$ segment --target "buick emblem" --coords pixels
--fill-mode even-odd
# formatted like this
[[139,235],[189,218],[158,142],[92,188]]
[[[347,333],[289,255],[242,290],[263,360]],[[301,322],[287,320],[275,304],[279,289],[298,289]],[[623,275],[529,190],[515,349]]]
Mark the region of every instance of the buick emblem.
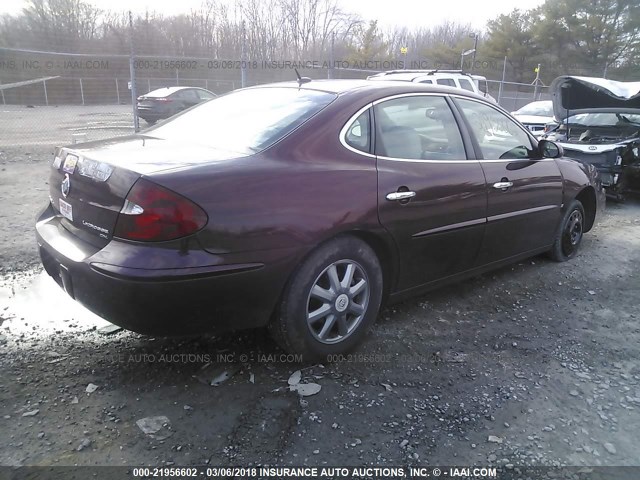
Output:
[[62,182],[61,187],[61,191],[62,195],[66,198],[70,191],[70,179],[69,174],[65,174],[65,177]]
[[597,149],[597,147],[595,146],[589,146],[588,149],[592,151],[598,150]]

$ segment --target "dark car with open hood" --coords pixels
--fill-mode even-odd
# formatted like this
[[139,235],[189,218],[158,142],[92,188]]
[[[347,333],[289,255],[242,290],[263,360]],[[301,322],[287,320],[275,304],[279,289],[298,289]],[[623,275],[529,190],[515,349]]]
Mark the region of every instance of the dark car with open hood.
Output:
[[633,192],[640,193],[640,82],[619,82],[600,78],[563,76],[555,79],[551,86],[555,121],[546,126],[544,138],[555,141],[563,147],[567,156],[595,166],[601,174],[602,182],[608,194],[618,200],[622,200],[626,193]]
[[284,349],[314,358],[348,351],[361,341],[373,323],[383,302],[389,303],[544,252],[560,262],[576,256],[584,233],[592,229],[604,195],[595,167],[562,157],[562,148],[549,141],[540,141],[498,106],[480,96],[457,89],[406,82],[378,82],[351,80],[301,81],[237,90],[195,107],[162,124],[135,135],[59,148],[51,167],[49,200],[36,222],[36,236],[44,268],[71,297],[113,323],[147,335],[180,335],[267,326]]

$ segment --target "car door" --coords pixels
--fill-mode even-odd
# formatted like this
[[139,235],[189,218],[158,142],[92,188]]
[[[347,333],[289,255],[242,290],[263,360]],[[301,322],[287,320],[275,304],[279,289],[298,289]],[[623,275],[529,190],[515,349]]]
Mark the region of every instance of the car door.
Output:
[[551,245],[561,215],[563,179],[555,160],[538,158],[536,141],[515,121],[497,108],[486,103],[472,99],[457,97],[455,101],[468,124],[487,182],[487,225],[481,253],[477,264],[487,264],[537,250]]
[[475,160],[473,150],[465,130],[461,133],[459,123],[445,95],[408,94],[377,101],[373,108],[375,124],[375,150],[378,174],[378,212],[380,222],[392,235],[398,248],[400,263],[397,291],[407,290],[467,270],[473,266],[479,251],[486,220],[486,192],[484,175],[479,162]]

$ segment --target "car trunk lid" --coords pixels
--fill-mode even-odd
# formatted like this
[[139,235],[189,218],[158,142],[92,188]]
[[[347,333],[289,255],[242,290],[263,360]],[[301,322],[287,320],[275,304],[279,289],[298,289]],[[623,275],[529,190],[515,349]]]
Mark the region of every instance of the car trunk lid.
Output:
[[53,206],[63,218],[60,223],[70,232],[99,247],[105,245],[112,237],[117,220],[128,193],[141,176],[152,177],[155,173],[168,170],[185,168],[202,163],[228,160],[241,156],[235,152],[220,151],[213,148],[160,139],[144,135],[136,135],[128,137],[58,148],[52,167],[50,178],[50,198]]

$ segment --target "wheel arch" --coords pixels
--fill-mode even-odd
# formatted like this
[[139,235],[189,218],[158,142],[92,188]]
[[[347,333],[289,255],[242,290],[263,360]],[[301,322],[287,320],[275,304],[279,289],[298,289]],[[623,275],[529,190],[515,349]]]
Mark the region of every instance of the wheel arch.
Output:
[[334,234],[326,238],[311,247],[298,259],[294,268],[290,271],[284,284],[274,308],[270,316],[269,322],[272,322],[284,295],[289,287],[290,283],[298,271],[305,262],[313,253],[324,245],[340,237],[353,237],[362,241],[373,250],[380,263],[383,279],[382,306],[384,304],[389,295],[393,290],[397,276],[397,270],[396,253],[389,241],[384,238],[383,234],[364,230],[346,230]]
[[585,186],[574,198],[582,203],[585,213],[585,225],[584,232],[587,232],[591,230],[594,224],[597,210],[597,202],[595,189],[591,186]]

